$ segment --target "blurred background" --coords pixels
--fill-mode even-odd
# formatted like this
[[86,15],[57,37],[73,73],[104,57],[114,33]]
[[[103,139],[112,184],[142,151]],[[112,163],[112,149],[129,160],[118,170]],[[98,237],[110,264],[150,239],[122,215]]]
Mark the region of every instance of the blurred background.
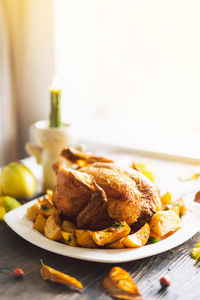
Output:
[[63,121],[72,123],[79,140],[97,142],[194,157],[200,157],[199,141],[200,133],[200,27],[200,2],[196,0],[186,1],[170,0],[166,1],[154,0],[150,1],[110,0],[0,0],[0,165],[26,156],[24,145],[28,141],[30,125],[38,120],[48,119],[50,110],[50,100],[49,89],[54,75],[58,75],[62,88],[62,117]]

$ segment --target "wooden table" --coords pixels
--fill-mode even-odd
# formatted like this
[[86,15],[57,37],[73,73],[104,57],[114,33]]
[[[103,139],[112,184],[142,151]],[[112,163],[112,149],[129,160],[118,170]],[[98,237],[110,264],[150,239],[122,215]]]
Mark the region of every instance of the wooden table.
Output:
[[[41,249],[27,242],[21,238],[3,223],[0,223],[0,299],[18,299],[22,300],[27,299],[93,299],[110,299],[101,289],[101,282],[104,275],[109,271],[113,264],[109,264],[89,262],[78,260],[57,255]],[[167,299],[172,300],[179,299],[184,300],[200,299],[200,265],[195,263],[190,256],[191,249],[195,243],[200,241],[200,232],[191,239],[182,245],[176,248],[159,255],[135,261],[119,264],[117,264],[129,272],[137,284],[144,298],[148,300],[153,299]],[[82,294],[76,293],[61,285],[45,281],[40,277],[41,257],[44,263],[79,279],[84,284],[84,290]],[[189,170],[196,166],[179,164],[170,162],[159,161],[157,171],[161,173],[165,172],[164,181],[164,186],[170,186],[173,192],[177,191],[177,195],[181,193],[177,189],[178,183],[174,179],[177,174],[176,170]],[[199,182],[180,184],[182,193],[190,195],[193,197],[193,193],[198,189]],[[159,278],[164,275],[168,275],[171,279],[172,283],[168,289],[164,290],[160,289]],[[20,267],[24,270],[25,275],[23,280],[16,280],[13,276],[13,269]],[[25,160],[25,163],[34,170],[36,166],[32,159]],[[168,176],[170,171],[172,176]],[[174,182],[174,187],[171,183]]]

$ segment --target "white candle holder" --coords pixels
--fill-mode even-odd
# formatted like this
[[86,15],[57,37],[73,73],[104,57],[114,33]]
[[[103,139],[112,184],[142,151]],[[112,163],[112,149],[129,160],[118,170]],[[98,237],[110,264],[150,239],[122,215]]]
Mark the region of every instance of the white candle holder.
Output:
[[56,183],[56,177],[55,173],[52,168],[53,163],[57,162],[61,162],[63,164],[67,167],[72,167],[72,164],[65,159],[60,156],[61,151],[65,148],[70,146],[75,143],[75,138],[72,129],[71,125],[64,125],[60,127],[56,128],[49,128],[49,121],[44,120],[34,123],[31,127],[31,134],[33,142],[28,142],[26,145],[26,150],[28,153],[36,158],[37,163],[43,165],[43,190],[45,193],[47,189],[53,189]]

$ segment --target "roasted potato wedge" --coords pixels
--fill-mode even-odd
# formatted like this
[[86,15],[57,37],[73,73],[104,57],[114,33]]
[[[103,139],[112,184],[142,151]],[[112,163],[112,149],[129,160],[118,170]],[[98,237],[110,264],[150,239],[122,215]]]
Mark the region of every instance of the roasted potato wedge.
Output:
[[46,221],[44,228],[44,232],[45,236],[51,240],[52,240],[56,241],[61,239],[62,237],[61,231],[61,227],[56,221],[55,217],[53,216],[49,216]]
[[62,230],[66,232],[74,232],[74,231],[76,228],[75,224],[70,221],[66,220],[65,219],[62,223]]
[[148,224],[146,223],[142,228],[135,233],[127,236],[127,237],[124,238],[123,242],[126,247],[131,248],[137,248],[142,246],[146,244],[149,238],[150,234],[150,228]]
[[151,219],[149,224],[150,228],[150,235],[154,237],[154,236],[160,238],[171,232],[175,231],[181,228],[180,218],[177,216],[175,212],[168,210],[170,211],[159,211],[155,213]]
[[180,199],[173,201],[169,204],[166,206],[164,210],[171,210],[173,211],[180,217],[186,214],[187,210],[186,206],[182,198],[181,197]]
[[180,211],[179,206],[175,205],[174,207],[173,205],[168,209],[175,212],[178,217],[180,216]]
[[77,246],[77,243],[75,238],[74,233],[70,232],[66,232],[62,231],[61,234],[62,232],[62,236],[65,242],[65,244],[72,246]]
[[113,243],[122,238],[123,237],[127,236],[130,232],[130,228],[126,222],[118,222],[120,223],[116,223],[112,226],[104,230],[100,231],[92,232],[92,238],[97,245],[102,246]]
[[42,233],[44,233],[44,227],[47,219],[44,215],[40,214],[39,214],[36,219],[35,224],[34,222],[33,228]]
[[48,188],[46,192],[48,197],[49,202],[53,205],[52,201],[53,191],[49,189]]
[[91,248],[95,248],[97,247],[92,238],[92,231],[86,230],[76,230],[74,231],[75,235],[75,238],[78,245],[82,247]]
[[32,206],[28,208],[27,213],[26,215],[28,219],[29,219],[33,222],[35,222],[37,217],[40,212],[40,207],[39,203],[37,203]]
[[141,300],[143,299],[138,289],[137,285],[136,285],[131,277],[128,272],[127,272],[123,269],[119,267],[113,267],[107,276],[105,276],[102,282],[102,288],[107,294],[113,298],[120,299],[129,300],[138,299],[136,300]]
[[126,237],[124,238],[122,238],[113,243],[107,245],[108,248],[116,249],[120,249],[125,248],[124,242],[123,242]]
[[179,208],[179,216],[182,216],[186,214],[187,212],[187,208],[182,198],[177,199],[179,200],[172,201],[171,205],[172,204],[175,208],[175,206]]
[[172,198],[171,193],[167,192],[165,194],[161,196],[162,211],[163,210],[164,210],[168,204],[170,204],[172,202]]
[[46,216],[55,215],[59,215],[59,212],[58,211],[52,204],[46,196],[44,196],[42,200],[39,201],[41,212]]

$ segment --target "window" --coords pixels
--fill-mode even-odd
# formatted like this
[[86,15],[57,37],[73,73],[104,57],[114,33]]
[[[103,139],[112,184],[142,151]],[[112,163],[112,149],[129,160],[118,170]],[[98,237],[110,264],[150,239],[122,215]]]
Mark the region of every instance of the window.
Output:
[[79,133],[82,137],[95,140],[139,147],[151,150],[170,152],[185,155],[198,156],[198,138],[200,134],[200,120],[199,116],[200,104],[200,20],[199,16],[200,6],[200,1],[142,1],[98,0],[88,1],[76,0],[72,1],[64,0],[55,0],[54,12],[55,16],[55,57],[56,71],[62,83],[63,89],[63,118],[79,125]]

